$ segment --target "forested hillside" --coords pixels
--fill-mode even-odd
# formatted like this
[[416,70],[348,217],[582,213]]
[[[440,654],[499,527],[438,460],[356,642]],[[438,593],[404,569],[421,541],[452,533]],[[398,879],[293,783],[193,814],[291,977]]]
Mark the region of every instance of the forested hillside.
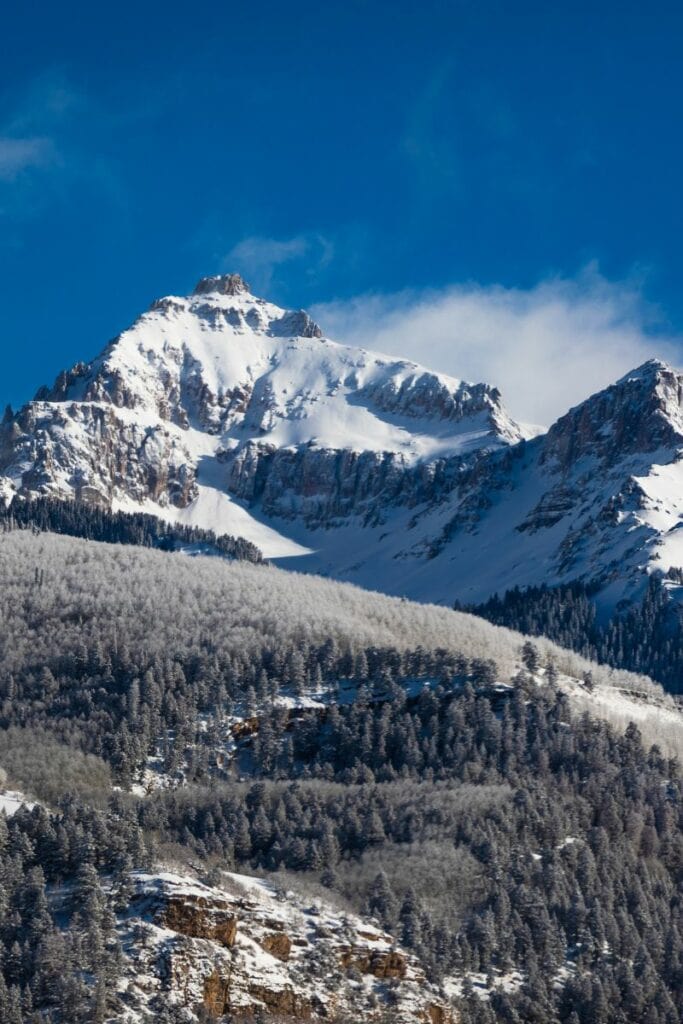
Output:
[[[469,615],[372,594],[355,587],[243,563],[226,564],[216,559],[188,559],[130,547],[93,544],[53,535],[14,531],[3,536],[0,551],[2,629],[0,648],[4,677],[0,721],[5,728],[18,725],[46,729],[83,751],[103,756],[130,780],[162,737],[175,747],[195,741],[200,715],[202,732],[234,710],[244,714],[267,697],[329,688],[340,679],[366,680],[368,672],[386,679],[419,677],[476,682],[509,681],[520,671],[520,636]],[[619,694],[627,690],[651,693],[651,716],[638,709],[641,727],[678,752],[681,725],[661,691],[645,678],[597,666],[547,641],[538,640],[540,664],[551,664],[554,672],[580,681],[588,672],[600,695],[615,695],[610,707],[621,723]]]
[[[0,535],[0,763],[12,788],[39,802],[0,823],[2,862],[0,1019],[14,1024],[207,1020],[227,1004],[215,987],[238,952],[221,952],[205,937],[182,955],[205,986],[191,997],[169,973],[179,938],[141,918],[136,871],[169,864],[222,890],[226,872],[267,875],[277,890],[365,915],[395,938],[398,964],[411,955],[427,974],[423,990],[465,1024],[680,1022],[683,985],[683,796],[679,760],[683,721],[672,700],[646,678],[598,666],[543,639],[536,642],[467,614],[385,597],[321,579],[288,574],[269,566],[182,555],[15,529]],[[404,980],[385,978],[362,1008],[337,1020],[405,1020]],[[288,997],[276,1004],[261,990],[249,996],[264,1021],[303,1020],[301,1004]],[[366,960],[347,961],[336,985],[358,999]],[[154,999],[134,980],[146,971],[155,974]]]
[[[580,582],[565,586],[517,588],[468,609],[494,623],[535,636],[543,635],[592,659],[631,671],[644,673],[661,682],[669,692],[683,694],[683,617],[677,594],[681,581],[681,571],[672,569],[665,575],[652,575],[642,602],[622,613],[611,617],[599,616],[593,590]],[[668,589],[672,584],[675,588],[673,601]]]

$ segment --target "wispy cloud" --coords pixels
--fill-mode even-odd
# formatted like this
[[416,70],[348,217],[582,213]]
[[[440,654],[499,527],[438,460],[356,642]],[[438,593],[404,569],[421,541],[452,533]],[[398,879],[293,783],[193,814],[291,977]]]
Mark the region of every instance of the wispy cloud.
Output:
[[21,175],[28,170],[45,167],[54,159],[54,147],[52,141],[46,137],[15,137],[0,135],[0,182],[13,182]]
[[20,222],[41,212],[50,204],[67,201],[73,195],[74,189],[94,188],[101,194],[120,205],[120,188],[110,165],[97,151],[91,135],[84,127],[86,120],[93,117],[93,104],[72,88],[60,72],[48,72],[29,83],[0,114],[0,218]]
[[284,265],[294,262],[305,262],[307,274],[312,275],[329,264],[333,256],[334,250],[332,243],[320,234],[302,234],[286,239],[279,239],[260,236],[251,236],[243,239],[232,248],[224,259],[224,269],[242,273],[256,290],[266,292],[271,288],[278,269]]
[[422,292],[408,291],[390,295],[364,295],[348,301],[323,304],[311,311],[329,337],[412,359],[441,372],[472,381],[484,381],[499,386],[512,413],[524,421],[547,425],[569,408],[654,355],[676,364],[683,356],[683,340],[668,332],[660,312],[645,300],[639,280],[608,281],[593,264],[575,278],[551,278],[528,290],[469,284]]
[[28,171],[43,170],[61,165],[58,137],[65,122],[79,108],[80,100],[76,93],[69,88],[61,75],[53,73],[41,76],[29,84],[0,121],[0,182],[13,183]]

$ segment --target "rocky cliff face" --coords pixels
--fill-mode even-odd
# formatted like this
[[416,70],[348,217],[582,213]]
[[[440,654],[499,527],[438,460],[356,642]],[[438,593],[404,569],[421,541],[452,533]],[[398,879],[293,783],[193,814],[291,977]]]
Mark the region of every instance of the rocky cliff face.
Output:
[[[448,493],[458,473],[464,468],[465,460],[456,456],[412,465],[403,455],[392,452],[356,451],[345,449],[319,449],[312,445],[299,448],[276,448],[259,445],[246,445],[235,457],[229,460],[228,488],[230,493],[257,507],[267,516],[299,521],[310,529],[329,527],[354,517],[365,524],[382,524],[397,506],[412,508]],[[471,465],[477,461],[478,455],[472,454],[466,463]]]
[[350,915],[341,914],[317,900],[303,901],[292,893],[277,892],[271,885],[258,879],[225,874],[222,887],[208,887],[191,878],[162,872],[151,875],[137,875],[130,910],[121,920],[121,939],[127,952],[126,977],[122,999],[137,1021],[153,1021],[160,1007],[182,1009],[188,1022],[204,1019],[207,1014],[218,1020],[330,1021],[345,1019],[379,1020],[388,1010],[396,1024],[455,1024],[455,1015],[444,995],[427,981],[417,960],[395,945],[393,939],[371,924]]

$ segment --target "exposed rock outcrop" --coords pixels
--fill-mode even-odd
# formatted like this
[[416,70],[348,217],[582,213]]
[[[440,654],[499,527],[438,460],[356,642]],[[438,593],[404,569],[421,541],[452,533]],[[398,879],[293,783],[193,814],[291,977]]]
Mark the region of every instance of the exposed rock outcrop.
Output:
[[223,902],[214,894],[210,896],[199,895],[195,893],[170,890],[163,893],[160,897],[160,905],[155,916],[155,922],[164,927],[188,937],[208,939],[229,948],[234,947],[237,931],[237,913],[234,903]]
[[371,950],[355,947],[342,954],[341,962],[344,968],[355,968],[365,974],[370,974],[377,978],[384,979],[400,979],[405,977],[407,972],[407,960],[405,955],[397,950]]
[[201,279],[197,284],[194,290],[194,295],[201,295],[213,293],[230,296],[234,296],[244,294],[250,292],[250,287],[238,273],[231,273],[222,275],[208,276]]
[[[261,880],[225,874],[225,889],[208,887],[191,878],[163,873],[136,876],[136,889],[131,908],[121,921],[121,943],[127,951],[127,984],[122,994],[140,1007],[141,1019],[150,1022],[161,1007],[181,1008],[189,1021],[203,1019],[202,1015],[246,1021],[265,1015],[293,1022],[328,1021],[336,1015],[371,1022],[379,1019],[390,997],[395,1024],[455,1024],[449,1004],[427,980],[417,960],[395,945],[393,938],[367,922],[337,912],[318,901],[311,906],[291,893],[280,893]],[[358,971],[365,976],[362,986],[357,983]]]
[[264,936],[261,942],[262,948],[278,959],[285,962],[289,959],[292,947],[292,941],[286,933],[282,932],[275,932]]

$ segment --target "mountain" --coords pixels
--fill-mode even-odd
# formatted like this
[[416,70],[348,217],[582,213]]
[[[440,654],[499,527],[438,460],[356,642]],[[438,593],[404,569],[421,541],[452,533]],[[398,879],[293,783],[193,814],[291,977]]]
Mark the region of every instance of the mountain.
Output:
[[500,454],[495,453],[473,471],[461,475],[446,508],[429,515],[441,530],[430,548],[432,572],[443,578],[452,569],[452,589],[462,601],[478,601],[496,591],[537,584],[556,585],[578,580],[595,585],[599,607],[611,611],[642,599],[650,572],[667,573],[683,564],[681,533],[683,505],[683,415],[681,407],[683,376],[663,363],[653,359],[565,414],[543,435]]
[[94,361],[61,373],[52,388],[44,388],[16,415],[5,416],[0,444],[0,472],[5,496],[43,494],[72,497],[122,510],[146,511],[187,524],[247,537],[269,557],[301,555],[307,549],[245,508],[258,496],[271,515],[300,515],[304,521],[328,522],[332,515],[360,515],[403,487],[407,469],[442,458],[473,459],[478,453],[518,441],[524,434],[503,409],[498,391],[483,384],[471,386],[415,365],[330,342],[304,311],[286,311],[252,295],[238,274],[200,280],[192,296],[161,298]]
[[597,589],[599,605],[611,613],[641,599],[652,571],[668,572],[683,564],[682,517],[683,377],[662,362],[650,361],[561,417],[544,435],[533,437],[505,411],[498,390],[486,384],[468,384],[407,362],[331,342],[304,311],[287,311],[253,295],[239,274],[202,279],[191,296],[161,298],[93,362],[74,366],[15,415],[8,411],[0,429],[0,491],[7,499],[40,495],[71,498],[120,511],[145,512],[176,523],[244,537],[282,565],[357,582],[364,586],[435,603],[478,602],[514,586],[582,581]]

